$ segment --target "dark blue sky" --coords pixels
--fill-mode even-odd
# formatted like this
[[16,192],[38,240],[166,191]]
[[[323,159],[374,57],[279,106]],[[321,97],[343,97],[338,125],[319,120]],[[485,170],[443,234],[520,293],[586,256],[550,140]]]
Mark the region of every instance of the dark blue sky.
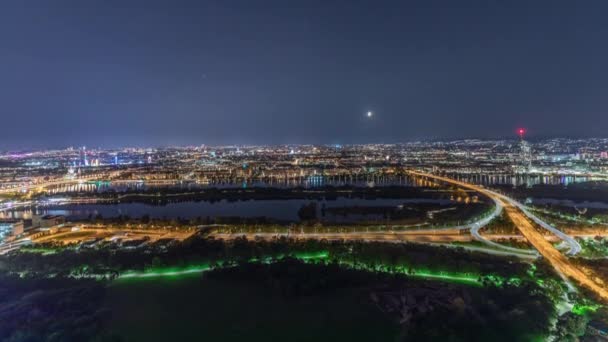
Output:
[[[509,136],[517,126],[526,125],[534,136],[608,136],[608,1],[331,1],[327,0],[165,1],[62,1],[8,0],[0,2],[0,116],[2,125],[0,147],[7,148],[79,145],[95,146],[251,143],[352,143],[405,141],[418,138],[492,137]],[[375,116],[369,121],[363,115],[371,109]]]

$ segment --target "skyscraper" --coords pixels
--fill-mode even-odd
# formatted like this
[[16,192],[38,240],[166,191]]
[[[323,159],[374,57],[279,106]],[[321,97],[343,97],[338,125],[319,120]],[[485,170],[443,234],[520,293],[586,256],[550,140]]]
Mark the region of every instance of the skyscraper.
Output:
[[522,127],[518,131],[520,138],[519,146],[520,150],[520,162],[522,167],[524,171],[529,171],[531,164],[532,157],[531,146],[524,138],[525,131]]
[[86,147],[84,146],[80,148],[80,166],[89,166],[89,163],[87,157],[86,151]]

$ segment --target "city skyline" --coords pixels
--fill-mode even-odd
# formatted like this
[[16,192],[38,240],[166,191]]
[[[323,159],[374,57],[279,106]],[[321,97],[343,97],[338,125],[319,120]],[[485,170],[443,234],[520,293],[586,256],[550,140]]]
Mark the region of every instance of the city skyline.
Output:
[[[139,149],[153,149],[176,148],[199,147],[217,148],[234,147],[257,147],[302,146],[359,146],[382,145],[400,145],[419,144],[446,143],[468,141],[493,142],[511,142],[516,143],[522,139],[518,133],[519,128],[512,131],[510,135],[491,137],[466,136],[454,137],[434,137],[405,139],[392,141],[350,142],[288,142],[266,143],[240,143],[232,141],[213,143],[207,143],[204,139],[200,139],[190,142],[164,143],[161,141],[145,143],[122,144],[114,143],[86,144],[75,142],[71,142],[60,144],[51,142],[44,145],[17,145],[13,147],[0,145],[0,152],[38,151],[53,150],[76,149],[89,149],[112,150],[128,149],[132,148]],[[530,142],[535,143],[552,140],[589,142],[598,141],[608,141],[608,137],[602,136],[579,137],[577,136],[557,136],[529,135],[527,128],[523,139]]]

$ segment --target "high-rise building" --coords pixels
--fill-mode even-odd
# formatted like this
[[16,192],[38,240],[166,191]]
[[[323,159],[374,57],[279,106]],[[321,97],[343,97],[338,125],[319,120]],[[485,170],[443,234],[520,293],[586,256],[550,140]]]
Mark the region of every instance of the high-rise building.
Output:
[[88,166],[89,164],[87,157],[86,149],[87,148],[83,146],[80,150],[80,160],[81,166]]
[[532,157],[532,151],[531,146],[524,138],[525,131],[522,127],[518,130],[518,134],[520,137],[519,147],[520,149],[520,161],[521,165],[526,171],[530,169],[531,165]]

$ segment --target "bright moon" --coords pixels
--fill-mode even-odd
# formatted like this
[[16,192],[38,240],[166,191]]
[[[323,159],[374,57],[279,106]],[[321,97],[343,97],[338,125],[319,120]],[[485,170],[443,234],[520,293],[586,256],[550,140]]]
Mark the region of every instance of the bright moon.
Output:
[[373,113],[370,111],[367,112],[367,117],[372,117]]

